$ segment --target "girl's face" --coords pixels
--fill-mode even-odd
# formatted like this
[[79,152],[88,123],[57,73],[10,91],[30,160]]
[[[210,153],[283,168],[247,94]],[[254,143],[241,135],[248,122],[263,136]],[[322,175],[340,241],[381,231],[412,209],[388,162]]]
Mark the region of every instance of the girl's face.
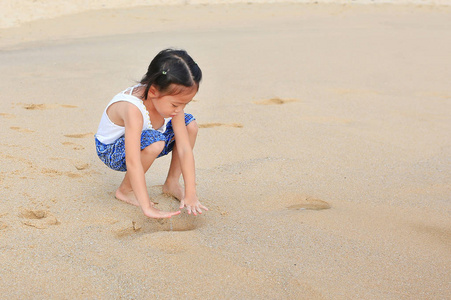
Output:
[[197,92],[197,87],[186,89],[186,91],[173,95],[161,95],[156,89],[153,93],[155,94],[151,98],[154,106],[158,113],[165,118],[168,118],[176,116],[179,113],[184,110],[185,106],[191,101]]

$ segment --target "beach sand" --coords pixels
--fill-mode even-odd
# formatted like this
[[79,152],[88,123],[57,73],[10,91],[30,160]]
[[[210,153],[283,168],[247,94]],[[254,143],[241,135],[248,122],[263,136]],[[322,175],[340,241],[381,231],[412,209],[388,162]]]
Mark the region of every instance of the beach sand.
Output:
[[[281,4],[183,5],[95,10],[0,29],[0,121],[2,136],[0,143],[0,266],[0,294],[2,299],[438,299],[451,299],[451,138],[451,60],[451,7],[434,5],[385,5]],[[184,212],[168,221],[146,219],[139,209],[114,199],[114,192],[124,174],[109,170],[96,156],[93,137],[104,108],[113,95],[138,81],[157,52],[166,47],[185,48],[196,60],[205,74],[199,93],[185,111],[195,114],[200,130],[195,150],[198,196],[210,210],[197,218]],[[150,195],[161,209],[176,210],[179,202],[160,193],[171,157],[157,159],[146,176]]]

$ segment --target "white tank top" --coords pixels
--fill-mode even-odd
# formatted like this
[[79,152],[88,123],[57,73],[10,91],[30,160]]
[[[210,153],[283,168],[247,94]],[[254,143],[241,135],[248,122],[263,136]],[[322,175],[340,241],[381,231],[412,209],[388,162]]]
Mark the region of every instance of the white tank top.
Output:
[[[110,144],[114,142],[125,134],[125,127],[114,124],[109,118],[107,114],[107,110],[109,106],[116,102],[123,101],[131,103],[135,105],[140,110],[143,117],[143,126],[142,131],[147,130],[155,130],[152,126],[150,119],[149,114],[142,100],[137,97],[132,95],[134,87],[135,88],[141,85],[139,84],[125,90],[114,96],[105,109],[102,116],[97,132],[95,136],[101,143],[106,144]],[[166,118],[163,126],[156,130],[163,133],[166,129],[167,124],[171,118]]]

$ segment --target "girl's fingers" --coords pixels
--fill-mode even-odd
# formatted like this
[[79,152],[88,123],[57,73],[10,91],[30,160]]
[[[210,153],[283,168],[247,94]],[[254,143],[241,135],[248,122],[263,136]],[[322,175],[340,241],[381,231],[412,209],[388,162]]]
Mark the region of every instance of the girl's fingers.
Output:
[[[194,206],[192,206],[186,205],[186,209],[188,214],[194,214],[196,217],[198,213],[201,214],[202,214],[202,210],[204,210],[208,211],[208,208],[199,203],[198,205]],[[180,209],[184,208],[185,206],[183,199],[181,202]]]
[[177,215],[181,213],[181,211],[175,211],[177,212],[172,212],[168,214],[168,216],[169,218],[173,216]]

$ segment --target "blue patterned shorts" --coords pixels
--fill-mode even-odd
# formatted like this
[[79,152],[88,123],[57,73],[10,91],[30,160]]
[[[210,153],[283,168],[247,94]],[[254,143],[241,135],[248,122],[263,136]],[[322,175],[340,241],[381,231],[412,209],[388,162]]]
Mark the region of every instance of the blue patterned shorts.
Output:
[[[114,170],[127,172],[125,157],[125,137],[123,136],[113,143],[109,144],[102,144],[96,137],[95,139],[97,155],[107,166]],[[160,141],[165,141],[165,147],[158,157],[166,155],[172,151],[175,142],[173,129],[172,126],[172,121],[168,121],[164,134],[156,130],[144,130],[141,135],[141,150],[154,143]],[[185,114],[185,124],[186,126],[196,119],[190,114]]]

